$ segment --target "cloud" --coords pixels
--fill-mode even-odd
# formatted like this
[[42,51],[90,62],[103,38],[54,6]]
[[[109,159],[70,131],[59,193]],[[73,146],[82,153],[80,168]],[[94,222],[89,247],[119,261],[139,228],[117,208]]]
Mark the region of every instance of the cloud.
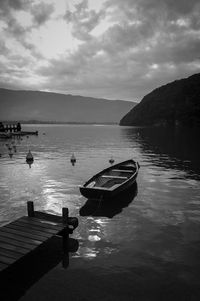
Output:
[[46,4],[42,2],[43,3],[36,4],[32,6],[31,11],[32,17],[33,15],[34,23],[39,26],[40,26],[49,20],[51,16],[54,11],[54,7],[53,4]]
[[80,3],[76,5],[75,6],[75,11],[71,11],[67,10],[65,15],[64,18],[67,22],[72,24],[72,33],[74,37],[80,40],[86,41],[92,39],[91,32],[99,23],[102,18],[104,17],[105,13],[102,9],[101,11],[97,12],[93,9],[91,11],[88,7],[88,2],[89,1],[85,0]]
[[[5,77],[9,78],[9,83],[14,83],[26,87],[65,93],[79,94],[91,96],[135,100],[139,101],[146,93],[167,82],[199,72],[200,68],[199,56],[200,42],[200,4],[198,0],[179,0],[175,1],[169,0],[108,0],[100,1],[97,9],[91,6],[89,1],[80,1],[69,9],[64,0],[60,0],[59,14],[56,0],[40,1],[13,1],[0,1],[0,11],[1,19],[0,26],[2,39],[0,45],[2,52],[2,62],[6,62],[1,73],[0,83],[3,87],[6,82]],[[55,38],[59,35],[60,39]]]
[[21,10],[25,8],[30,2],[30,0],[26,1],[27,0],[4,0],[0,1],[0,10],[1,10],[5,12],[9,11],[11,9],[17,10]]

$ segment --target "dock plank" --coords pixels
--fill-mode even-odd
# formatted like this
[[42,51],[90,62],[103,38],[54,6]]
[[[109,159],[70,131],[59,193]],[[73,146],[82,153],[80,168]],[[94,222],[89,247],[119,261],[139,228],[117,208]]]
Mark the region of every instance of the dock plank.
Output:
[[13,264],[16,260],[16,259],[1,255],[0,256],[0,262],[6,264],[11,265],[9,264]]
[[2,247],[2,248],[10,250],[18,253],[24,255],[28,253],[27,250],[26,248],[25,250],[25,248],[12,245],[8,244],[4,242],[0,242],[0,247]]
[[2,255],[13,258],[17,260],[17,259],[21,258],[22,255],[20,254],[7,249],[1,248],[0,246],[0,255]]
[[54,234],[61,231],[63,227],[57,226],[53,229],[54,228],[49,228],[48,225],[45,225],[41,224],[38,222],[30,219],[30,221],[21,219],[20,219],[13,224],[18,225],[23,225],[24,227],[28,227],[29,229],[29,227],[38,231],[44,232],[47,233]]
[[9,265],[4,263],[0,262],[0,271],[1,271],[7,268]]
[[63,224],[54,222],[47,221],[39,218],[35,218],[29,217],[23,216],[25,217],[20,218],[20,222],[21,221],[25,222],[29,224],[29,223],[33,224],[38,225],[43,228],[51,229],[55,231],[55,230],[59,231],[63,228]]
[[14,224],[12,225],[14,225],[30,229],[33,229],[35,231],[39,231],[42,233],[40,234],[49,235],[53,235],[58,232],[57,230],[53,230],[46,228],[45,230],[44,228],[39,226],[40,225],[33,224],[32,222],[28,223],[24,222],[20,220],[18,221]]
[[16,234],[13,234],[9,232],[5,232],[1,230],[3,229],[0,229],[0,236],[2,236],[15,240],[24,242],[29,243],[34,245],[38,245],[42,242],[41,241],[32,239],[28,237],[20,236]]
[[3,242],[4,242],[11,245],[19,247],[22,247],[28,250],[30,250],[34,249],[36,245],[26,243],[16,240],[11,239],[3,236],[0,236],[0,245],[2,241]]
[[16,223],[15,224],[13,223],[14,224],[9,224],[5,226],[7,228],[22,231],[26,233],[34,234],[40,236],[44,238],[43,241],[46,239],[47,239],[52,236],[52,234],[40,231],[34,229],[30,226],[28,227],[24,227],[24,225]]
[[45,237],[36,235],[36,234],[24,232],[20,229],[21,230],[17,229],[18,230],[14,229],[7,227],[6,228],[5,226],[1,228],[1,231],[8,233],[15,234],[19,237],[21,236],[23,239],[23,237],[28,238],[36,239],[36,240],[41,242],[41,243],[47,238]]

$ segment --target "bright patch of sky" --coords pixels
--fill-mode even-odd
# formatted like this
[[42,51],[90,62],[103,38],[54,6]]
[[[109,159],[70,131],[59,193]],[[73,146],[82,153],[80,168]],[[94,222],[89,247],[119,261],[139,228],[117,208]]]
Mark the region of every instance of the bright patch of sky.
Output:
[[61,54],[62,54],[67,51],[72,51],[74,50],[76,46],[76,42],[73,38],[70,31],[70,27],[63,21],[65,20],[59,20],[59,22],[55,20],[52,20],[40,28],[38,29],[33,29],[31,34],[30,37],[31,40],[45,58],[54,58]]
[[25,28],[32,26],[33,22],[33,20],[32,15],[28,12],[22,11],[18,11],[15,13],[15,17],[18,23]]

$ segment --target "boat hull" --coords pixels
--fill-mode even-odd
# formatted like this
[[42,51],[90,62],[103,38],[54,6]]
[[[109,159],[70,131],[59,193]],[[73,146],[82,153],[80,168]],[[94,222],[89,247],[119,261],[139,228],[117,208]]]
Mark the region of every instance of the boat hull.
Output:
[[[116,196],[120,193],[127,190],[128,189],[136,182],[136,180],[139,168],[139,164],[136,162],[135,161],[136,167],[136,171],[133,176],[132,176],[126,181],[119,185],[114,189],[107,189],[103,187],[93,187],[91,188],[86,185],[96,178],[95,177],[95,176],[93,177],[82,186],[79,187],[81,194],[85,197],[89,199],[99,199],[106,200],[111,199]],[[96,176],[99,176],[101,173],[104,174],[104,172],[114,169],[114,168],[119,166],[121,164],[118,164],[106,169],[100,173],[99,172]]]
[[104,190],[100,188],[98,189],[89,189],[84,187],[80,187],[80,191],[83,196],[89,199],[101,199],[101,198],[105,200],[110,199],[114,197],[120,193],[127,190],[129,188],[135,183],[136,179],[136,178],[133,180],[132,180],[125,184],[127,185],[122,185],[114,190],[112,191]]

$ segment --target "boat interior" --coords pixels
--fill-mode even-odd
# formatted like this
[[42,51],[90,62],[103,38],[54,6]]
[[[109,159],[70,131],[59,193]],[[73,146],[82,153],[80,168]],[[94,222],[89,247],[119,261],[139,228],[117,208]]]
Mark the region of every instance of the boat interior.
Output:
[[124,182],[128,180],[134,173],[136,170],[136,166],[132,165],[134,164],[131,164],[127,165],[121,165],[115,168],[116,169],[111,169],[106,172],[101,174],[90,182],[87,186],[89,188],[102,188],[113,189],[119,186]]

